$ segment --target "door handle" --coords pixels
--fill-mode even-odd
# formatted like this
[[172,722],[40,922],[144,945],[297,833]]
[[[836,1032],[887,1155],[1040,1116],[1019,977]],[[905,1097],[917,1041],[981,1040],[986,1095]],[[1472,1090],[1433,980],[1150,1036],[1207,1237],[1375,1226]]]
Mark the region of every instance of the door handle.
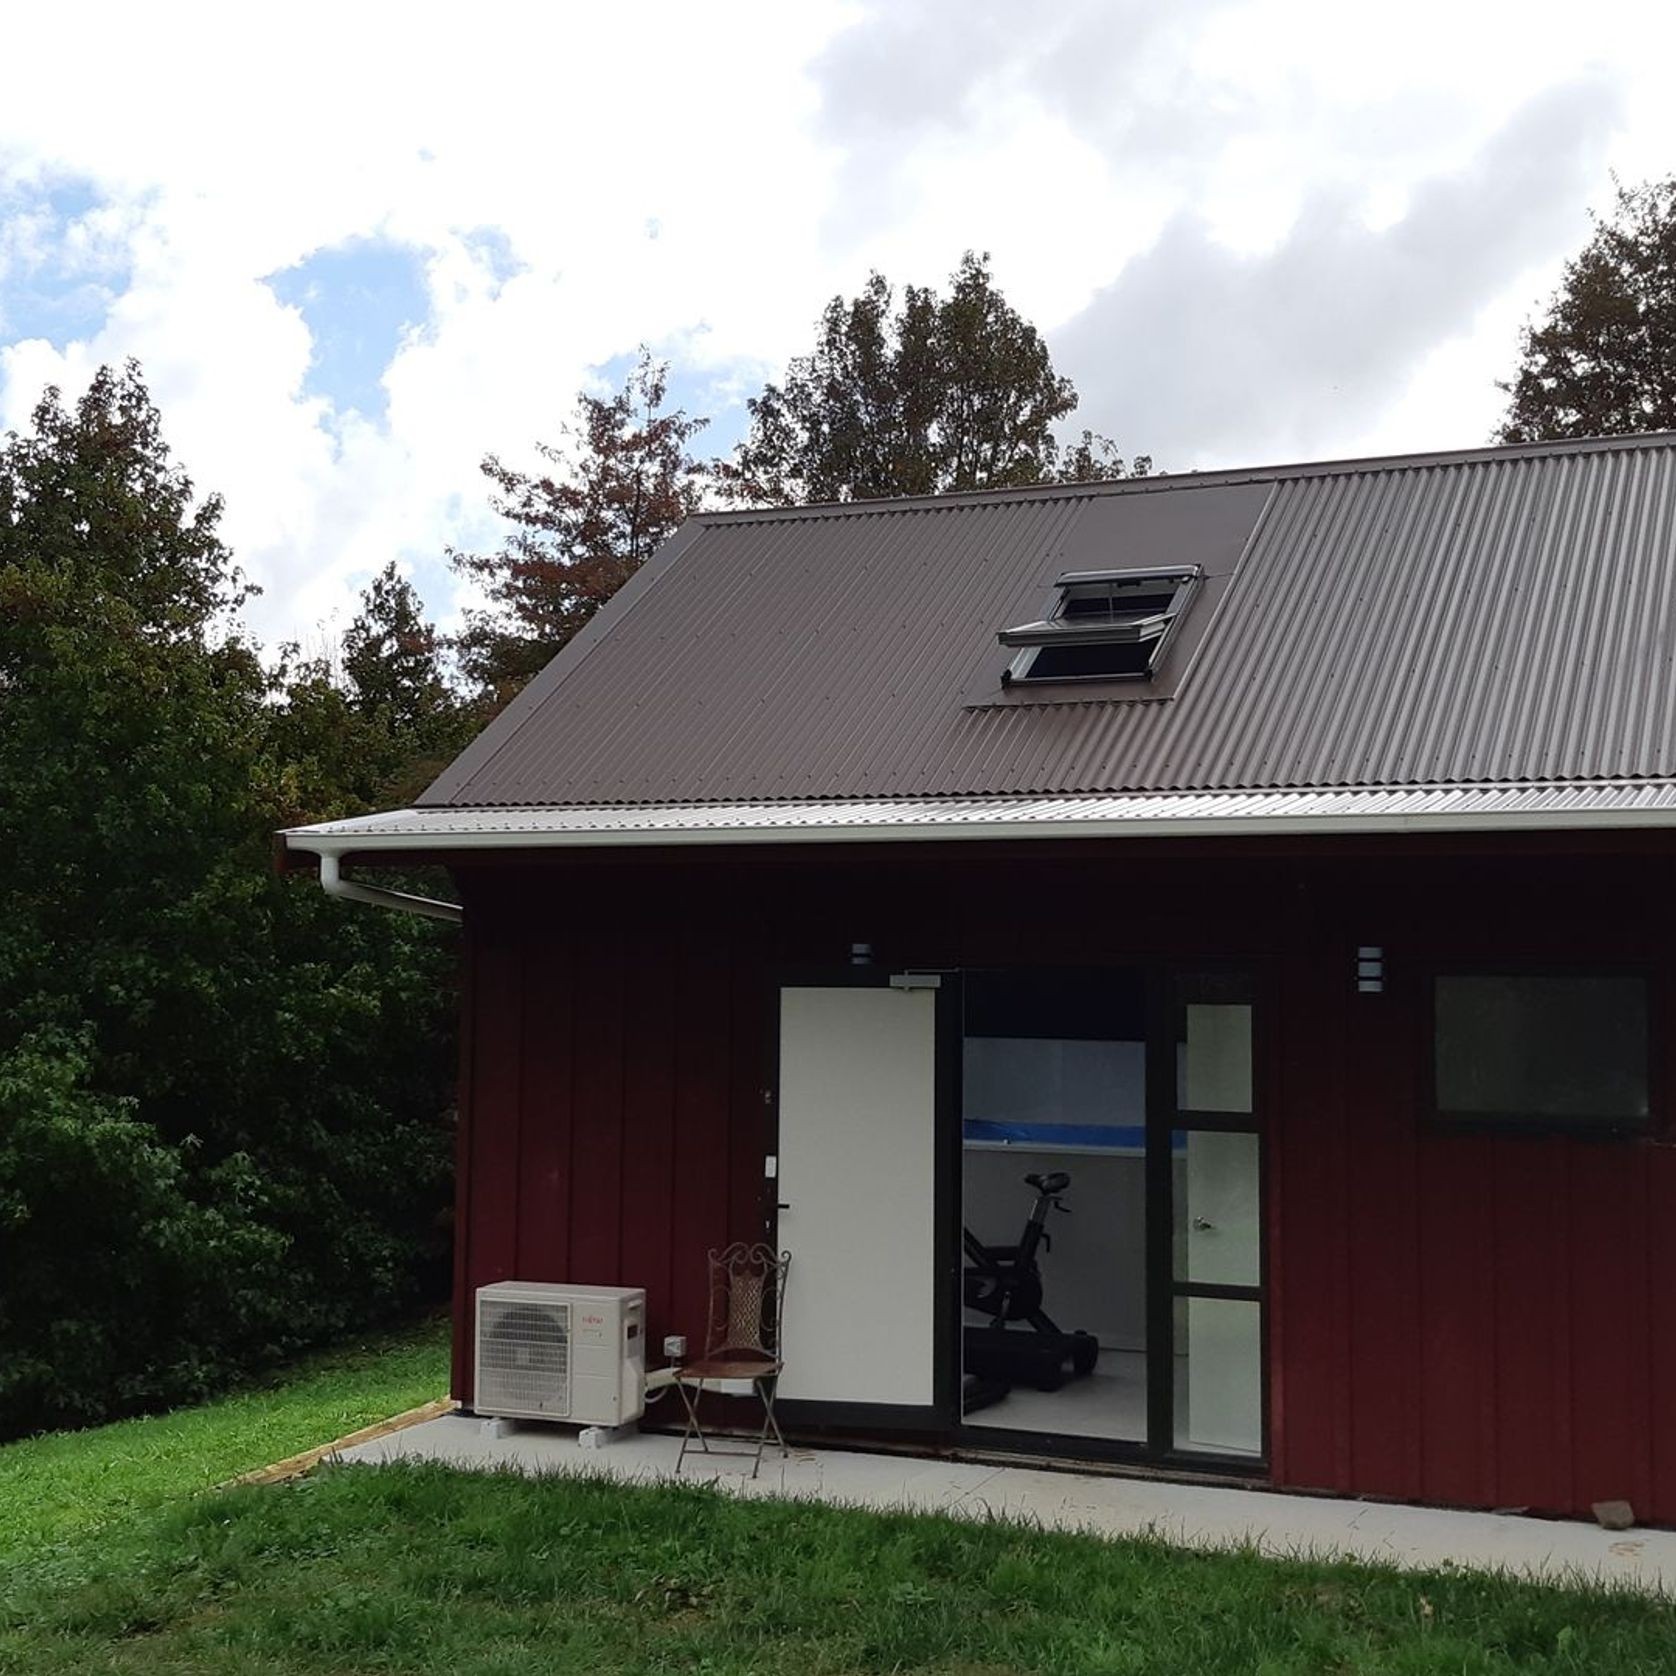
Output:
[[1195,1231],[1215,1231],[1215,1223],[1201,1216],[1195,1216],[1192,1220],[1192,1226]]

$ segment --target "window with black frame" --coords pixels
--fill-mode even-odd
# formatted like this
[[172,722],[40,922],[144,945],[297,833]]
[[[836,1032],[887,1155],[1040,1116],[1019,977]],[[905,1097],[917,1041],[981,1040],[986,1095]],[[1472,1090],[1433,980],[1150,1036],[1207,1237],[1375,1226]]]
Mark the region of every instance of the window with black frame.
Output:
[[1453,1124],[1546,1129],[1566,1128],[1631,1132],[1644,1130],[1649,1124],[1649,1010],[1646,978],[1633,972],[1522,972],[1477,970],[1438,973],[1433,980],[1434,1113],[1440,1121]]
[[1018,654],[1003,675],[1003,684],[1099,680],[1147,680],[1153,674],[1167,642],[1201,580],[1201,567],[1193,565],[1168,569],[1071,572],[1060,576],[1055,584],[1058,596],[1049,617],[998,631],[998,640]]

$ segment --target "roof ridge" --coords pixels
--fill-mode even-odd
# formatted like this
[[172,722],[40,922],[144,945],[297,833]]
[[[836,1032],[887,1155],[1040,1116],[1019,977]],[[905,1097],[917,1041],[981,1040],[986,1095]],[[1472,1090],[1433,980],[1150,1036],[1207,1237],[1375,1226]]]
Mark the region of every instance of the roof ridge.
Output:
[[1160,472],[1145,477],[1011,486],[1002,488],[773,507],[703,510],[689,521],[709,527],[944,510],[1043,501],[1285,482],[1321,477],[1377,473],[1657,448],[1676,448],[1676,430],[1608,436],[1562,439],[1405,454],[1374,455],[1200,471]]

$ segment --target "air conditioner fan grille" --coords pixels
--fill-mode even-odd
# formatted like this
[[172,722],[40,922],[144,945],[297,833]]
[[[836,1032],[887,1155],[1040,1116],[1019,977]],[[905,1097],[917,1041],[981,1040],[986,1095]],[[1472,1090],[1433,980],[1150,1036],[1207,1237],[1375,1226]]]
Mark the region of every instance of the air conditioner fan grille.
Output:
[[566,1419],[570,1410],[570,1310],[568,1304],[485,1303],[479,1343],[477,1406],[488,1412],[528,1412]]

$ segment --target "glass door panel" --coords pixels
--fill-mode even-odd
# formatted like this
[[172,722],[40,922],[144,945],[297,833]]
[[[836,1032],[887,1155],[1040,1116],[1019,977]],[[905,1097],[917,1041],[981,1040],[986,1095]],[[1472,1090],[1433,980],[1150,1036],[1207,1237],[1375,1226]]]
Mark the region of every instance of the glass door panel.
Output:
[[1169,1169],[1157,1172],[1170,1197],[1169,1306],[1158,1318],[1168,1323],[1172,1342],[1168,1358],[1160,1357],[1160,1376],[1171,1380],[1170,1393],[1159,1392],[1155,1412],[1168,1433],[1163,1445],[1175,1451],[1259,1458],[1264,1454],[1263,1142],[1255,1095],[1253,986],[1248,973],[1224,972],[1179,975],[1172,985],[1168,1014],[1175,1047],[1173,1110],[1154,1115],[1155,1144],[1169,1146]]
[[1185,1301],[1187,1354],[1178,1361],[1178,1378],[1185,1400],[1176,1401],[1177,1448],[1256,1456],[1263,1453],[1262,1410],[1262,1305],[1256,1301],[1190,1295]]
[[1143,970],[1111,969],[968,971],[963,983],[961,1392],[963,1421],[986,1430],[1060,1438],[1079,1446],[1144,1446],[1148,1440],[1147,1310],[1148,980]]
[[1252,1110],[1252,1008],[1248,1002],[1186,1002],[1181,1046],[1178,1106],[1185,1111],[1247,1113]]
[[1177,1281],[1255,1287],[1261,1284],[1260,1195],[1260,1139],[1255,1133],[1180,1129],[1173,1134],[1172,1153],[1175,1160],[1175,1224],[1177,1231],[1175,1277]]

